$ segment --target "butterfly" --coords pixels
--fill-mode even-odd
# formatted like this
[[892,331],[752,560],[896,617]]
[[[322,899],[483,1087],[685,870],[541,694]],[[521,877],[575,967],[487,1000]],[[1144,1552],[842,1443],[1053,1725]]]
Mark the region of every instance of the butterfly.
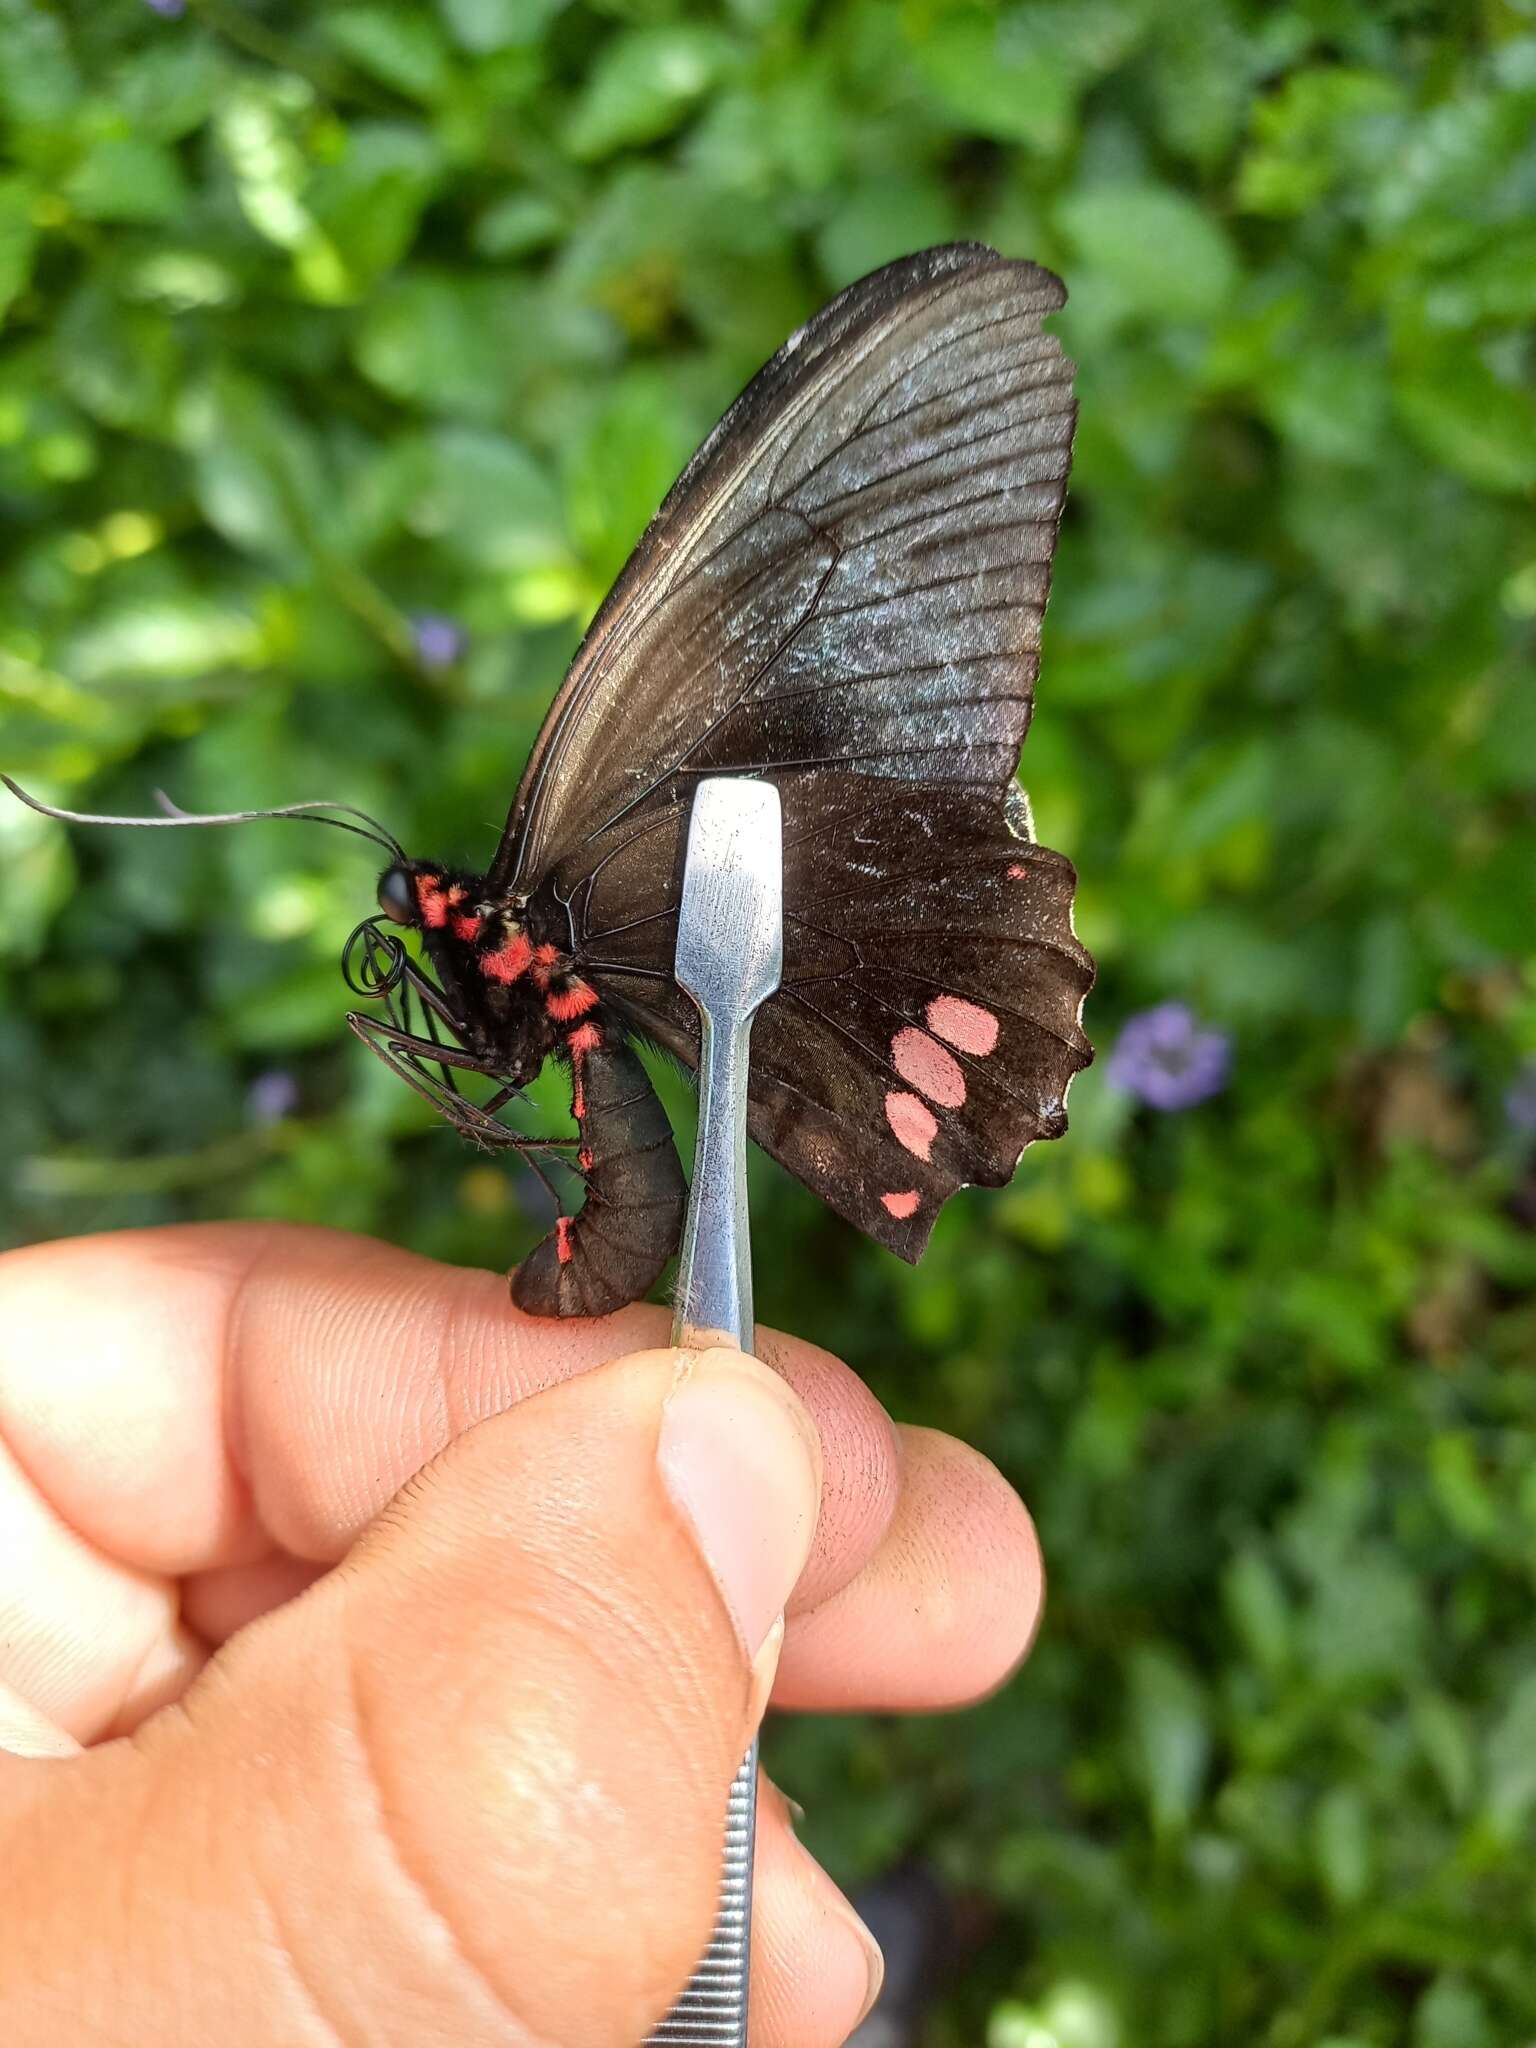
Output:
[[[784,973],[752,1032],[749,1129],[755,1141],[848,1221],[908,1261],[920,1257],[942,1204],[964,1184],[1006,1184],[1029,1143],[1064,1131],[1069,1082],[1093,1056],[1080,1019],[1095,967],[1072,927],[1073,867],[1035,840],[1027,801],[1014,776],[1026,731],[1075,424],[1071,365],[1042,323],[1066,301],[1055,275],[973,243],[926,249],[854,283],[790,338],[729,409],[681,474],[592,622],[538,735],[489,866],[479,872],[413,857],[373,825],[392,857],[345,961],[349,984],[375,1004],[348,1017],[356,1034],[473,1141],[526,1153],[565,1144],[586,1193],[512,1275],[514,1300],[536,1316],[603,1315],[646,1293],[677,1248],[687,1191],[667,1116],[634,1047],[645,1042],[697,1068],[698,1015],[672,975],[690,797],[702,776],[765,777],[779,788],[784,820]],[[528,1139],[499,1119],[551,1056],[569,1071],[575,1140]],[[419,960],[395,935],[419,933]]]

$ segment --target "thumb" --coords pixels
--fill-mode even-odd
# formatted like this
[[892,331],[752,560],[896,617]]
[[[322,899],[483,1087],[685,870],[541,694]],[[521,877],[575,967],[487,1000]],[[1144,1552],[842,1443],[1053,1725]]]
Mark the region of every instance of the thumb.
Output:
[[42,2048],[69,2032],[167,2048],[341,2039],[404,2047],[449,2039],[464,2048],[633,2048],[675,1999],[707,1941],[716,1901],[726,1793],[764,1706],[786,1601],[809,1552],[818,1507],[820,1450],[808,1414],[778,1376],[740,1353],[659,1351],[624,1359],[563,1383],[472,1429],[406,1486],[335,1572],[231,1641],[183,1698],[122,1741],[65,1762],[12,1763],[0,1790],[30,1774],[0,1839],[0,1864],[28,1876],[13,1888],[0,1979],[0,2035],[14,2048]]

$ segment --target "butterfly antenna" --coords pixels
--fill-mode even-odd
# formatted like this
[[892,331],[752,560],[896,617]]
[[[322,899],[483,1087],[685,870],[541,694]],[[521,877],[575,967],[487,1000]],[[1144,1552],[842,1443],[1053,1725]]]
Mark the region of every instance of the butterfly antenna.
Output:
[[371,841],[404,865],[409,858],[393,835],[378,821],[349,804],[319,800],[281,807],[220,814],[191,814],[179,808],[164,792],[156,791],[156,799],[164,814],[159,817],[81,813],[48,804],[25,790],[9,775],[0,774],[0,782],[25,805],[46,816],[70,824],[158,828],[229,825],[272,819],[297,818],[330,825]]

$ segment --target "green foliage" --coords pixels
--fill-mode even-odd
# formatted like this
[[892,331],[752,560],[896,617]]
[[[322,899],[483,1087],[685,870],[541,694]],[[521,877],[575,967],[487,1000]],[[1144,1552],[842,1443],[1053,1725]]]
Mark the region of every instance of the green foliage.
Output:
[[[920,1270],[885,1260],[764,1165],[755,1194],[761,1312],[843,1351],[902,1415],[972,1436],[1034,1504],[1054,1579],[1029,1670],[960,1721],[786,1725],[774,1766],[810,1810],[809,1838],[846,1881],[914,1847],[986,1900],[992,1935],[934,2030],[936,2044],[1499,2048],[1536,2032],[1529,1859],[1536,1827],[1536,1410],[1532,1153],[1499,1104],[1536,1037],[1531,314],[1536,310],[1536,17],[1525,0],[1472,9],[1224,0],[831,0],[379,0],[377,5],[194,0],[177,20],[129,0],[0,0],[1,751],[6,768],[62,799],[141,810],[158,784],[199,808],[343,796],[444,857],[482,858],[580,627],[692,444],[791,326],[853,275],[926,239],[973,233],[1062,269],[1084,412],[1027,776],[1042,836],[1080,865],[1083,931],[1104,969],[1087,1022],[1105,1044],[1128,1011],[1176,997],[1235,1035],[1234,1083],[1203,1108],[1157,1119],[1088,1073],[1064,1144],[1031,1152],[1011,1190],[953,1203]],[[455,1259],[508,1263],[543,1227],[527,1188],[461,1151],[344,1033],[334,957],[373,880],[351,841],[312,831],[69,835],[11,804],[1,807],[5,1228],[11,1239],[207,1214],[281,1215],[369,1229]],[[458,620],[468,652],[442,661],[411,630],[419,611]],[[273,1067],[296,1078],[297,1112],[268,1122],[251,1085]]]

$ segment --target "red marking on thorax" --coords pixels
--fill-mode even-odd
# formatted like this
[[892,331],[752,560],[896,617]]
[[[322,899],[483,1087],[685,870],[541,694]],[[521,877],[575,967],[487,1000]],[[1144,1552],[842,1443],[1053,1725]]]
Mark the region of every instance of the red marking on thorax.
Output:
[[481,971],[488,977],[506,984],[514,983],[528,970],[534,959],[534,949],[525,932],[519,931],[510,936],[498,950],[480,956]]
[[448,905],[440,876],[423,874],[416,877],[416,891],[423,925],[429,928],[439,928],[446,924],[448,916]]
[[572,1238],[573,1219],[562,1215],[555,1220],[557,1260],[562,1265],[569,1263],[575,1253]]
[[546,998],[546,1012],[557,1023],[572,1022],[594,1007],[599,1000],[597,991],[583,981],[574,980],[566,990],[552,991]]

